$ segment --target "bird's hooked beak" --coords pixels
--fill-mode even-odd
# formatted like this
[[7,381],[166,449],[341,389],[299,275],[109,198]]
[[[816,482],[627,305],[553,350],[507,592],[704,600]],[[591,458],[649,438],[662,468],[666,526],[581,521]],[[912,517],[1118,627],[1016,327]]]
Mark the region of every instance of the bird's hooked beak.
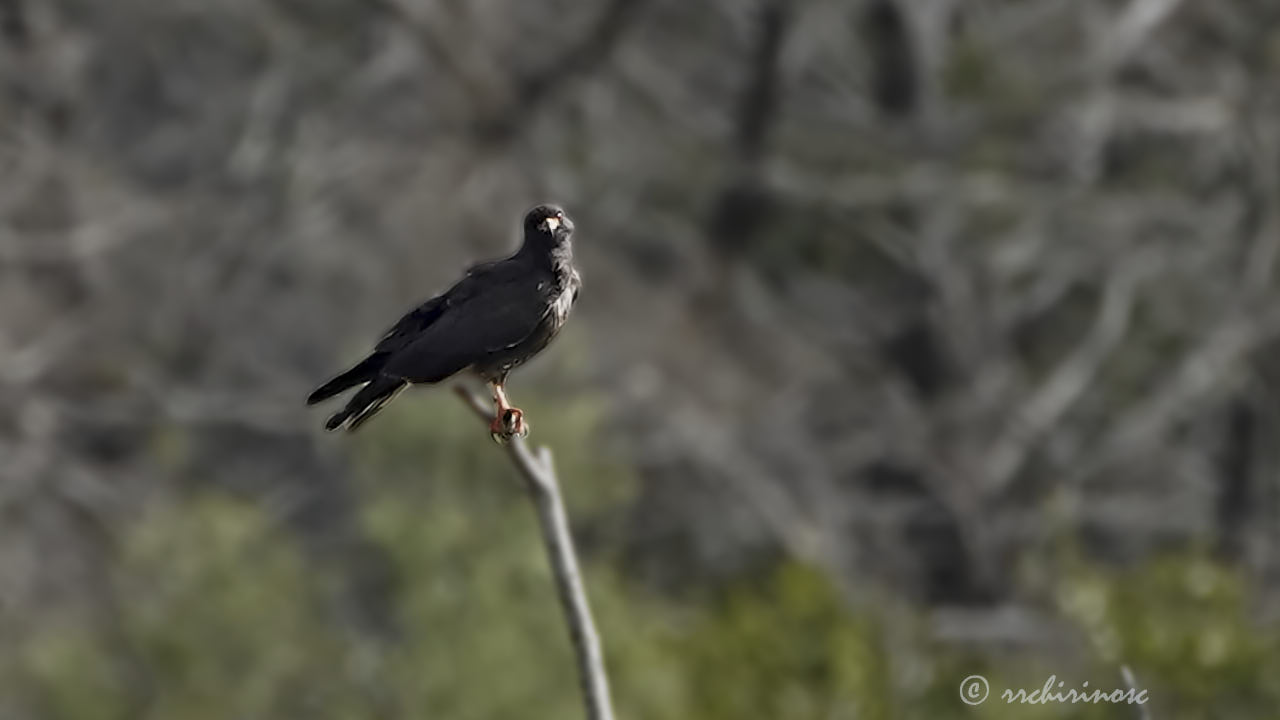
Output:
[[549,234],[554,235],[557,231],[562,229],[567,232],[572,232],[573,225],[566,216],[561,215],[545,218],[542,222],[543,229]]

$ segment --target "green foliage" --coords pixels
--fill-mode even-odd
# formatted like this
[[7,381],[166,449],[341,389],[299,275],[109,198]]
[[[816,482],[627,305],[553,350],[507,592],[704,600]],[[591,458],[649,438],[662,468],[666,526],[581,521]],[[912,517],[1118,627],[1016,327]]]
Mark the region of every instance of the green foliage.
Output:
[[[392,406],[380,432],[361,436],[356,466],[360,532],[391,567],[388,632],[354,628],[336,602],[344,568],[317,563],[263,507],[212,493],[153,508],[125,534],[110,570],[111,612],[91,615],[56,613],[38,619],[17,646],[0,651],[0,696],[32,720],[364,719],[442,717],[465,720],[580,717],[577,677],[531,509],[505,458],[489,444],[478,421],[448,397]],[[1054,585],[1061,615],[1080,630],[1086,652],[1068,657],[941,644],[929,637],[926,615],[913,608],[849,602],[818,570],[783,561],[768,573],[676,601],[635,586],[606,549],[593,548],[585,567],[606,650],[620,716],[630,720],[986,718],[1130,718],[1134,708],[1108,705],[1011,705],[998,700],[1002,688],[1039,688],[1052,673],[1071,686],[1119,684],[1119,664],[1131,665],[1161,718],[1269,718],[1280,705],[1280,633],[1250,616],[1248,585],[1239,574],[1199,554],[1161,558],[1127,573],[1076,563]],[[598,417],[589,400],[554,411],[532,400],[527,406],[541,440],[554,444],[578,520],[609,512],[628,500],[635,481],[588,442]],[[960,703],[958,682],[974,672],[988,676],[992,696],[976,708]]]
[[197,720],[231,717],[262,718],[301,716],[346,705],[344,684],[327,681],[343,663],[343,650],[309,583],[309,576],[291,539],[270,524],[258,509],[221,498],[207,497],[183,505],[153,509],[127,538],[112,576],[113,598],[109,615],[56,625],[34,635],[21,654],[21,670],[9,681],[49,718],[181,718]]
[[872,619],[852,615],[824,578],[810,569],[790,565],[782,567],[769,584],[759,591],[740,587],[703,614],[702,620],[671,645],[672,661],[682,663],[691,686],[691,699],[682,716],[714,718],[766,717],[775,718],[893,718],[891,681],[882,660],[887,650]]
[[1265,717],[1280,706],[1280,628],[1262,624],[1250,615],[1245,584],[1237,573],[1198,553],[1159,558],[1131,573],[1084,570],[1059,593],[1063,609],[1086,630],[1102,667],[1127,663],[1140,672],[1142,683],[1150,689],[1161,717],[1182,718],[1202,717],[1210,709],[1224,717]]

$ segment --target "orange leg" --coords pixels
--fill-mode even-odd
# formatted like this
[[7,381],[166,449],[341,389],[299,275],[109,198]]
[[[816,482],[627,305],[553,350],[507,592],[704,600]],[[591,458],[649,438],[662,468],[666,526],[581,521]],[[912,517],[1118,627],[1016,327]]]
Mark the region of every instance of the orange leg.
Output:
[[496,407],[495,416],[491,424],[490,430],[495,439],[501,440],[514,435],[526,436],[530,428],[523,420],[523,412],[519,409],[512,406],[507,397],[502,383],[491,383],[493,398]]

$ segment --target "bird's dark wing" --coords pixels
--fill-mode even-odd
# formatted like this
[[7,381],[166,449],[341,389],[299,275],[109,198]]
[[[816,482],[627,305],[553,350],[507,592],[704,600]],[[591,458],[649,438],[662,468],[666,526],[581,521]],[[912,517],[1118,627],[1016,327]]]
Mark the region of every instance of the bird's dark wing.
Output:
[[480,263],[467,269],[463,278],[447,291],[426,301],[405,315],[391,328],[387,331],[375,347],[374,353],[389,353],[403,348],[410,344],[431,325],[438,320],[447,309],[458,304],[476,292],[478,286],[483,286],[488,278],[510,274],[506,269],[510,259]]
[[331,379],[311,393],[307,400],[308,405],[315,404],[341,393],[355,386],[368,382],[377,378],[392,355],[410,344],[427,328],[439,318],[446,308],[447,293],[426,301],[402,317],[381,339],[369,355],[352,368]]
[[381,339],[375,347],[374,353],[388,353],[404,348],[439,318],[446,309],[448,292],[426,301],[402,317]]
[[385,368],[385,373],[419,382],[436,382],[484,358],[489,354],[515,345],[533,334],[545,317],[546,305],[538,300],[540,290],[547,279],[527,267],[509,260],[475,267],[443,297],[443,307],[435,312],[432,321],[400,349],[394,351]]

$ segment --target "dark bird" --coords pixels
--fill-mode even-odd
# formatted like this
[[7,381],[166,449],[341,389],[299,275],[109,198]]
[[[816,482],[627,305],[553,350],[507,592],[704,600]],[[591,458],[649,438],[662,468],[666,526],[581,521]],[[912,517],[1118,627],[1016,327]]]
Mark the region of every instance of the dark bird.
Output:
[[315,390],[306,400],[309,406],[357,386],[362,386],[341,411],[331,416],[325,426],[328,431],[343,427],[355,431],[409,385],[439,383],[461,371],[470,369],[491,385],[496,411],[491,430],[496,440],[508,439],[512,434],[527,435],[529,425],[523,419],[523,412],[509,403],[504,388],[508,373],[544,349],[562,328],[579,293],[580,277],[573,265],[571,238],[574,226],[560,207],[541,204],[524,215],[522,247],[506,258],[473,266],[451,289],[423,303],[400,319],[381,339],[368,357]]

